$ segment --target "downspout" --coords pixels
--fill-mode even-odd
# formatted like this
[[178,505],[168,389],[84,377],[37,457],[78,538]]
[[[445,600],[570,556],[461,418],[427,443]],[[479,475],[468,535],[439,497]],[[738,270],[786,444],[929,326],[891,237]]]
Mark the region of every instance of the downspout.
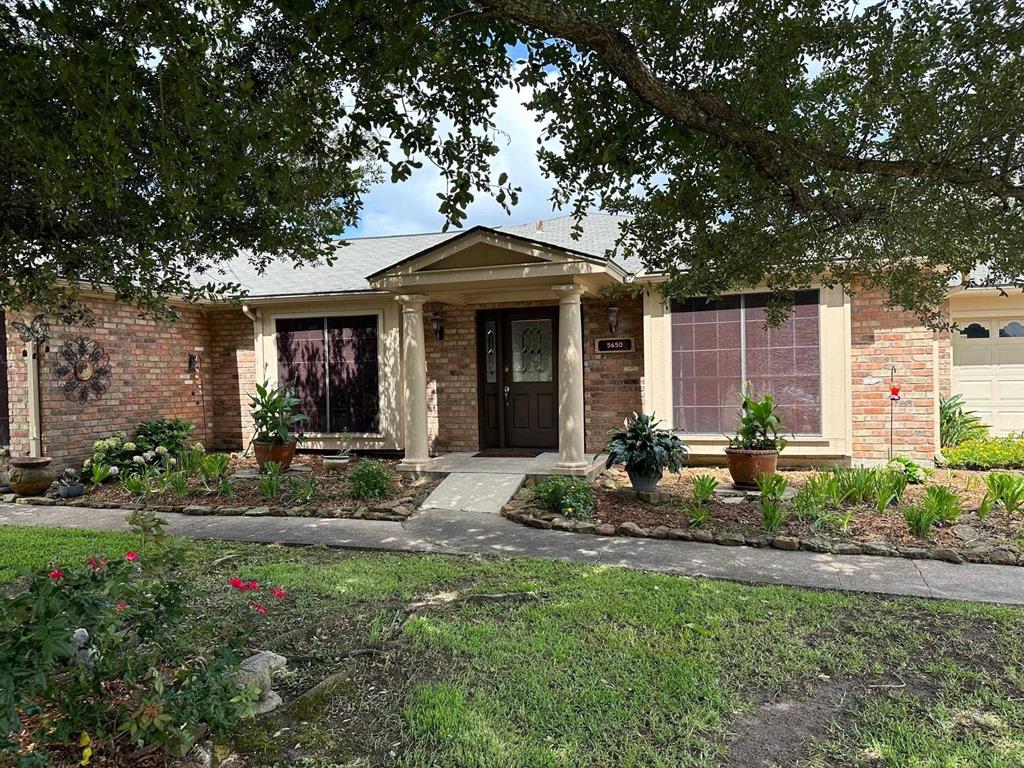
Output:
[[27,366],[29,452],[29,456],[42,456],[42,444],[41,437],[42,429],[39,378],[39,343],[33,340],[27,343],[24,355]]

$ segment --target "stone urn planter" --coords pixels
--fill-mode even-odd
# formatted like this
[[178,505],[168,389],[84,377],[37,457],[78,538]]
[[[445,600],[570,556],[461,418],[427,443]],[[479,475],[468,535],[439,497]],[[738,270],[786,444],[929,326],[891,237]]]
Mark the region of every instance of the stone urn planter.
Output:
[[9,483],[13,491],[20,496],[38,496],[44,494],[56,478],[56,473],[49,466],[52,461],[52,457],[10,457]]
[[626,470],[628,476],[633,490],[639,493],[655,491],[664,474],[663,471],[653,475],[643,474],[637,471],[634,471],[627,467]]
[[296,442],[292,441],[283,443],[279,442],[272,443],[253,441],[254,455],[262,472],[267,462],[276,462],[284,470],[289,468],[293,460],[296,448]]
[[779,451],[774,449],[764,450],[750,450],[730,447],[725,449],[727,457],[729,470],[736,488],[757,490],[757,481],[762,475],[775,473],[777,468]]

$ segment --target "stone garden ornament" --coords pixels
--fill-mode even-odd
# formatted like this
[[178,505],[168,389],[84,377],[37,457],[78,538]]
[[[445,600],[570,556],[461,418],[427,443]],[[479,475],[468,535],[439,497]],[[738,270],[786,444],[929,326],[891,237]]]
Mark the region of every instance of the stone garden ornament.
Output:
[[108,389],[112,376],[109,360],[102,346],[88,337],[81,336],[66,340],[56,352],[57,361],[53,368],[55,374],[65,379],[61,387],[67,399],[78,403],[85,404],[97,399]]

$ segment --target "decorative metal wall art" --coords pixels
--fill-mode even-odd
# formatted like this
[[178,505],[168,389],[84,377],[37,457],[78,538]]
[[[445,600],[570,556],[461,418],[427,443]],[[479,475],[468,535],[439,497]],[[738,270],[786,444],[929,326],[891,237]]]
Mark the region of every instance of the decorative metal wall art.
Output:
[[39,314],[27,322],[15,321],[10,324],[12,329],[17,332],[23,342],[44,344],[49,339],[50,333],[49,323],[45,315]]
[[57,361],[53,369],[55,374],[66,379],[62,385],[66,399],[84,404],[99,398],[109,387],[112,375],[108,357],[101,346],[88,337],[80,336],[65,341],[57,351]]

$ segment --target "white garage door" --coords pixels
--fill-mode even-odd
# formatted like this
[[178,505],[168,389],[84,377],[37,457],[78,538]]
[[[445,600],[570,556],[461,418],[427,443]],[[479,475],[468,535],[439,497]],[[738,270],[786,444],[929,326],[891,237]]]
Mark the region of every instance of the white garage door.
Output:
[[968,409],[973,410],[991,427],[992,434],[999,435],[1024,431],[1024,317],[1016,319],[974,319],[958,321],[960,326],[953,336],[953,389],[962,395]]

